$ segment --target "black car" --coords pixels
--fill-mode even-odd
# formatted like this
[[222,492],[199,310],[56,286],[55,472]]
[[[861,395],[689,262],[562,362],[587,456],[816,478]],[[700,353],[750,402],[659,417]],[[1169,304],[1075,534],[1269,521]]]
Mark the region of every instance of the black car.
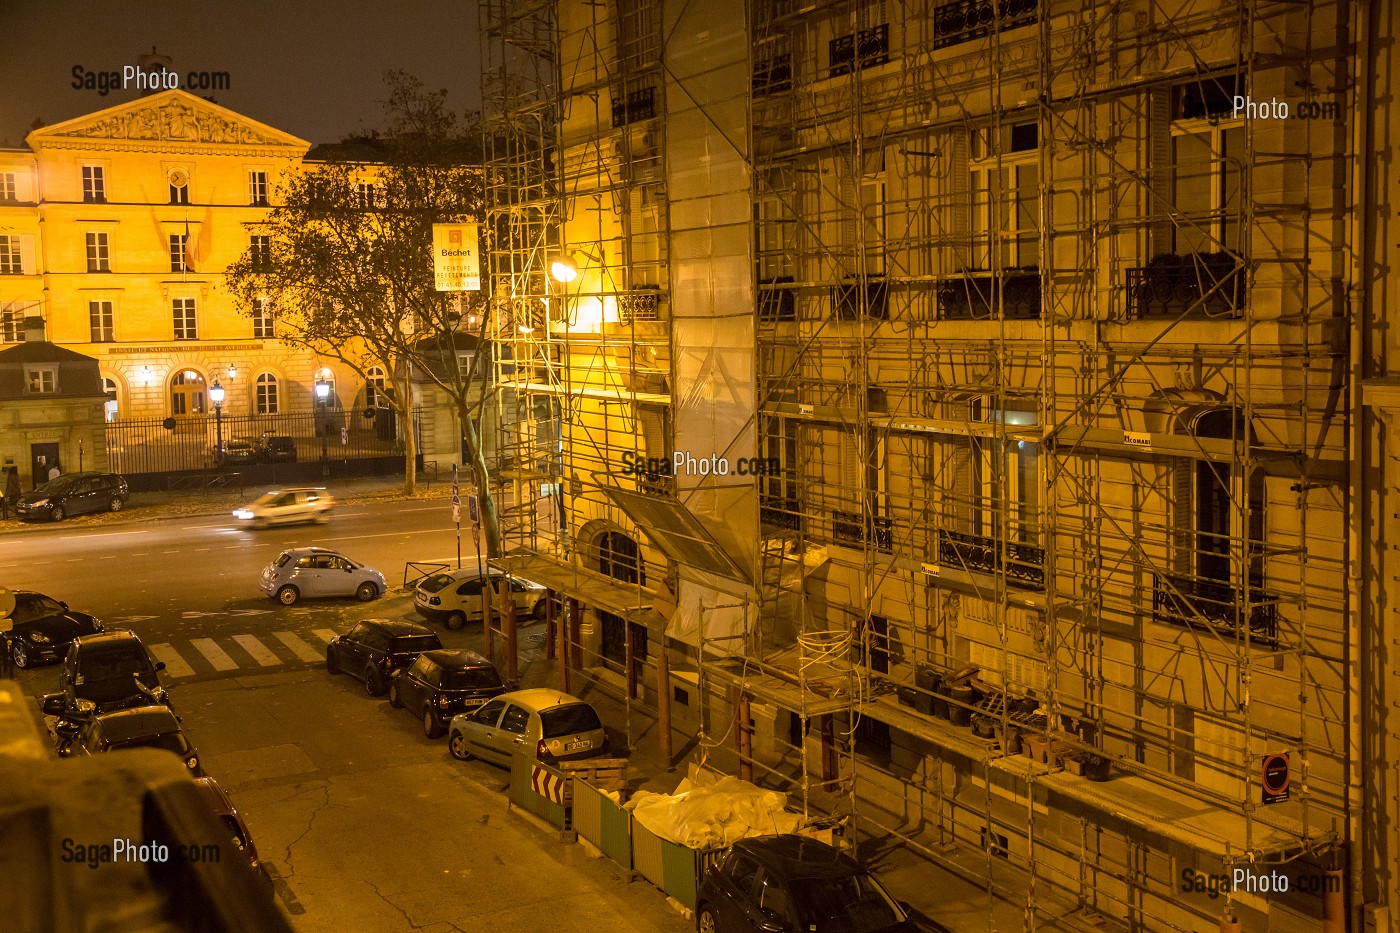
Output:
[[257,458],[263,462],[297,462],[297,453],[295,441],[291,436],[264,433],[259,440],[257,446]]
[[395,671],[411,665],[421,653],[442,648],[437,635],[423,625],[406,621],[383,619],[372,619],[359,622],[348,633],[338,636],[327,645],[326,666],[329,673],[346,673],[363,679],[367,692],[372,696],[382,695]]
[[256,441],[246,438],[233,438],[224,442],[222,452],[215,446],[214,455],[216,462],[226,464],[243,464],[256,462],[260,457],[259,447]]
[[168,707],[161,705],[150,705],[95,715],[82,724],[72,742],[62,747],[61,754],[72,755],[94,755],[128,748],[157,748],[169,751],[179,756],[194,777],[200,777],[204,774],[196,751],[183,732],[176,716]]
[[426,650],[411,666],[396,673],[389,687],[389,702],[394,708],[406,708],[420,718],[426,736],[434,740],[444,734],[448,723],[454,715],[480,707],[488,700],[507,690],[495,665],[472,650]]
[[119,511],[125,506],[128,496],[128,484],[120,475],[108,473],[84,472],[60,475],[20,498],[16,509],[19,519],[28,521],[45,520],[60,521],[67,516],[92,512]]
[[69,647],[59,680],[69,710],[82,710],[88,702],[96,712],[146,705],[165,695],[159,681],[158,672],[166,668],[163,662],[152,662],[144,646],[134,633],[124,630],[76,638]]
[[57,661],[64,657],[75,638],[104,632],[104,625],[92,615],[69,610],[67,604],[37,592],[19,590],[14,592],[15,606],[9,617],[14,626],[10,634],[10,650],[12,659],[16,667],[23,669],[39,663]]
[[847,933],[913,933],[915,928],[906,907],[893,899],[878,882],[849,857],[818,840],[795,835],[779,835],[740,839],[708,864],[699,883],[696,909],[697,929],[702,933],[775,933],[779,931],[841,931]]

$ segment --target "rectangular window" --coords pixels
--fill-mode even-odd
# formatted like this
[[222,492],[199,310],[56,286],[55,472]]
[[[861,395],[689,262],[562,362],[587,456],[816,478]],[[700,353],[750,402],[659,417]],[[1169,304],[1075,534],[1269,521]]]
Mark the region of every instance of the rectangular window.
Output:
[[18,302],[0,302],[0,343],[6,344],[22,342],[25,338],[23,322],[25,317],[24,307]]
[[254,299],[253,310],[254,339],[271,339],[275,338],[274,327],[274,318],[270,304],[266,299]]
[[175,298],[172,304],[174,331],[174,339],[181,340],[197,340],[196,302],[194,298]]
[[114,316],[113,301],[89,301],[91,342],[112,342],[114,338]]
[[360,208],[368,210],[378,207],[378,198],[376,186],[370,183],[362,183],[357,184],[358,199]]
[[249,248],[251,271],[259,273],[265,273],[271,271],[272,264],[271,255],[271,238],[267,235],[252,235],[250,239],[250,244]]
[[169,245],[170,267],[172,272],[182,272],[191,271],[187,262],[187,236],[183,234],[169,234]]
[[82,169],[83,191],[83,201],[89,203],[106,203],[104,170],[102,166],[92,165],[84,165]]
[[1038,264],[1039,228],[1039,181],[1038,124],[1027,122],[977,130],[972,133],[969,149],[971,201],[972,267],[979,270],[1033,268]]
[[104,232],[86,233],[86,245],[87,271],[91,273],[101,273],[110,272],[110,254],[108,234]]
[[26,368],[26,386],[29,394],[52,394],[56,392],[56,368],[49,366],[31,366]]
[[176,205],[185,205],[189,204],[189,199],[188,184],[176,184],[172,181],[169,186],[169,203]]
[[249,181],[249,205],[264,207],[269,206],[268,189],[268,177],[266,171],[250,171],[248,175]]
[[20,239],[19,235],[0,235],[0,274],[10,274],[17,275],[22,274],[23,268]]
[[15,173],[10,172],[0,173],[0,202],[13,202],[17,201],[17,190],[16,177]]

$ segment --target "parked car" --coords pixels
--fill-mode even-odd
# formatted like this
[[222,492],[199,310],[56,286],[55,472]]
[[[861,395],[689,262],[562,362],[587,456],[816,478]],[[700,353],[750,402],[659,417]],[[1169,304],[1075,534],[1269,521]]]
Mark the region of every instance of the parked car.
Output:
[[81,710],[83,702],[90,703],[96,712],[149,704],[154,701],[169,703],[157,674],[165,668],[164,662],[152,662],[144,646],[134,633],[123,629],[99,634],[79,637],[70,644],[59,678],[59,683],[68,709]]
[[334,551],[315,547],[285,550],[261,572],[260,584],[264,594],[289,607],[303,597],[354,596],[361,601],[368,601],[383,595],[387,588],[384,574]]
[[225,792],[212,777],[197,777],[194,782],[202,798],[223,827],[231,834],[235,847],[247,857],[251,866],[265,882],[271,883],[271,879],[260,860],[249,829]]
[[236,464],[256,463],[259,458],[258,444],[253,440],[248,438],[232,438],[224,442],[222,452],[216,446],[213,451],[215,463]]
[[263,462],[271,463],[276,462],[297,462],[297,453],[295,441],[291,436],[279,435],[264,431],[259,440],[257,446],[258,458]]
[[256,529],[262,529],[274,524],[288,524],[300,522],[326,523],[336,502],[324,487],[298,487],[268,491],[251,503],[232,512],[234,517]]
[[605,730],[595,710],[585,701],[553,689],[535,688],[507,693],[492,700],[477,710],[456,715],[449,724],[449,749],[454,758],[465,761],[474,757],[509,767],[516,751],[520,750],[547,764],[607,755],[608,745]]
[[[420,581],[415,589],[415,608],[419,614],[432,621],[443,623],[450,630],[460,629],[469,621],[479,621],[482,617],[481,595],[483,579],[476,567],[432,574]],[[548,601],[553,598],[549,590],[543,586],[517,578],[511,578],[510,586],[517,614],[543,620],[547,613]],[[489,573],[492,589],[494,611],[499,611],[497,595],[501,572],[493,569]]]
[[47,520],[60,521],[68,516],[101,511],[119,511],[125,506],[128,496],[128,484],[120,475],[109,473],[83,472],[60,475],[20,498],[16,509],[19,519],[27,521]]
[[498,671],[488,659],[471,650],[427,650],[410,666],[397,672],[389,685],[389,700],[392,707],[407,709],[421,720],[425,735],[432,740],[444,735],[451,719],[457,714],[478,708],[492,698],[506,692],[506,687]]
[[816,931],[837,930],[847,933],[892,933],[916,930],[907,910],[851,858],[819,840],[795,835],[776,835],[741,839],[708,863],[699,883],[695,916],[699,933],[756,933],[760,931]]
[[76,638],[100,633],[105,630],[101,621],[89,614],[70,610],[66,603],[33,591],[18,590],[14,592],[15,606],[9,617],[13,625],[10,635],[10,651],[14,666],[23,669],[42,662],[55,662],[63,658]]
[[394,673],[413,664],[423,652],[442,648],[437,635],[422,625],[402,620],[368,619],[357,623],[350,631],[335,638],[326,647],[326,667],[330,674],[345,673],[362,679],[370,696],[379,696],[384,693]]
[[195,749],[184,734],[174,713],[165,705],[149,705],[94,715],[83,723],[71,745],[61,749],[59,753],[70,755],[93,755],[130,748],[158,748],[172,752],[181,758],[192,775],[199,777],[204,773]]

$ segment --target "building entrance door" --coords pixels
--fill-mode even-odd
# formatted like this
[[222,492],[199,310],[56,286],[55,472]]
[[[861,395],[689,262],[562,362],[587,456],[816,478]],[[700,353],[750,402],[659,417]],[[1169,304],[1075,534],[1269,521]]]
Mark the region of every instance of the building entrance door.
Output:
[[48,473],[51,467],[58,463],[59,453],[59,443],[39,443],[31,444],[31,457],[33,481],[34,488],[48,481]]

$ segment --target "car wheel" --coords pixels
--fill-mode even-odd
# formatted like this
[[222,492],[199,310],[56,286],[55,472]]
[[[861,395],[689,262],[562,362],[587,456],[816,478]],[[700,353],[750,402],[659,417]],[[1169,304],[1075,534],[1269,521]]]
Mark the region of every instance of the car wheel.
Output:
[[363,602],[375,599],[378,594],[377,587],[372,583],[365,582],[359,585],[355,594],[357,599]]
[[125,500],[119,496],[114,496],[109,500],[108,509],[111,512],[117,512],[122,510],[124,506]]
[[52,520],[56,522],[62,521],[66,516],[66,511],[62,505],[54,505],[51,510],[50,515]]
[[454,631],[462,629],[466,623],[466,617],[464,613],[460,611],[452,611],[447,616],[444,624],[447,629]]
[[402,707],[398,691],[397,684],[390,685],[388,697],[391,707],[397,709]]
[[316,514],[313,518],[313,523],[320,525],[328,524],[329,520],[329,511],[323,511]]
[[442,736],[444,729],[435,719],[430,709],[425,708],[423,723],[423,729],[425,736],[429,739],[436,739]]
[[252,524],[252,528],[255,530],[266,530],[269,526],[268,520],[264,518],[255,518]]
[[382,695],[385,691],[382,675],[377,667],[373,666],[368,666],[365,671],[364,677],[364,681],[367,692],[371,697],[377,697]]
[[290,585],[284,585],[277,591],[276,598],[283,605],[290,606],[297,602],[299,595],[298,589],[294,586]]
[[471,760],[473,756],[468,749],[465,736],[461,732],[453,730],[450,735],[448,744],[450,753],[454,759],[461,761],[466,761]]
[[716,919],[712,908],[708,905],[701,904],[697,910],[697,930],[701,933],[716,933],[717,927]]
[[[536,622],[542,622],[546,621],[549,614],[549,605],[551,601],[551,597],[545,597],[540,600],[536,604],[533,611],[533,617]],[[557,610],[554,613],[556,620],[560,614]]]
[[24,643],[21,639],[16,638],[13,644],[11,652],[14,665],[18,668],[25,669],[29,667],[29,660],[27,654],[27,649]]

